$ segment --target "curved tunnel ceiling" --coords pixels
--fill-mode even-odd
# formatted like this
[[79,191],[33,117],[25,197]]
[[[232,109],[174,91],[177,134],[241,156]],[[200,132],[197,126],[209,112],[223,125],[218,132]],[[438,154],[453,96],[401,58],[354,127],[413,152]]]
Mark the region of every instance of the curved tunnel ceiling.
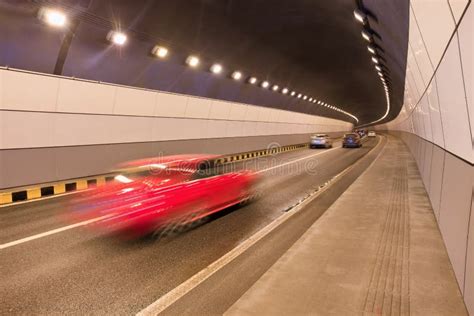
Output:
[[[329,103],[359,117],[358,125],[370,123],[383,117],[387,107],[384,90],[361,34],[363,26],[354,19],[353,11],[357,8],[367,14],[369,27],[373,30],[374,44],[384,65],[390,92],[390,112],[382,122],[395,118],[403,102],[408,34],[409,6],[408,0],[393,1],[387,0],[343,0],[321,1],[295,0],[289,1],[249,0],[245,1],[229,0],[72,0],[64,1],[0,1],[0,27],[6,31],[1,43],[0,62],[6,66],[116,83],[262,105],[337,118],[355,123],[350,117],[324,107],[230,79],[228,73],[237,69],[242,72]],[[52,30],[36,19],[38,9],[44,6],[59,8],[65,11],[71,21],[66,31]],[[112,47],[105,39],[110,29],[120,29],[129,35],[126,45],[120,48]],[[150,55],[151,48],[158,43],[171,49],[166,61],[157,60]],[[204,59],[200,69],[189,69],[183,62],[191,52]],[[224,65],[225,75],[216,76],[207,70],[214,61]]]

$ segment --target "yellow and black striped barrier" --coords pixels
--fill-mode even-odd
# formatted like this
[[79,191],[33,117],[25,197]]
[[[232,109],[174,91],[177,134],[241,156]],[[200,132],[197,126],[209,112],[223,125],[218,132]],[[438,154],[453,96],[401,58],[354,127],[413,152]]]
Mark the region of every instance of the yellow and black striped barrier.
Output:
[[[3,206],[20,202],[43,198],[96,187],[103,185],[108,182],[113,180],[116,174],[109,173],[95,176],[39,184],[2,190],[0,190],[0,205]],[[227,155],[216,159],[215,163],[219,164],[223,164],[277,154],[299,149],[308,148],[308,143],[292,145],[272,147],[267,149]]]

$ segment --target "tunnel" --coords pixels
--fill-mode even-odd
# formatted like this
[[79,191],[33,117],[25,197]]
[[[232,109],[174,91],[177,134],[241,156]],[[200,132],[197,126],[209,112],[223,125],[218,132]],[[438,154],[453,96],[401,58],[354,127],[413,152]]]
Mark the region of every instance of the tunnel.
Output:
[[0,0],[0,315],[454,315],[474,315],[474,188],[473,13],[472,0],[344,0],[322,1],[292,0]]

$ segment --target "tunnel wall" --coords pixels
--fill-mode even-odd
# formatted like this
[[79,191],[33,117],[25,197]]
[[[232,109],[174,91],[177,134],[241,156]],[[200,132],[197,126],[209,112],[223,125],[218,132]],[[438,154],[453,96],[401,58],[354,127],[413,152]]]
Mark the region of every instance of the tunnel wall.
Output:
[[411,1],[410,33],[404,105],[398,117],[393,121],[377,127],[399,136],[406,142],[415,157],[428,194],[462,294],[470,314],[474,316],[474,222],[473,205],[474,153],[473,149],[474,119],[474,106],[472,102],[473,84],[473,57],[472,33],[474,21],[472,4],[467,1],[427,1]]
[[338,120],[273,108],[163,92],[95,82],[9,69],[0,69],[0,120],[1,124],[0,147],[0,163],[1,169],[0,188],[5,188],[105,173],[118,162],[162,154],[181,153],[233,153],[265,148],[272,143],[284,145],[307,142],[310,134],[316,132],[329,132],[335,135],[351,129],[352,124]]

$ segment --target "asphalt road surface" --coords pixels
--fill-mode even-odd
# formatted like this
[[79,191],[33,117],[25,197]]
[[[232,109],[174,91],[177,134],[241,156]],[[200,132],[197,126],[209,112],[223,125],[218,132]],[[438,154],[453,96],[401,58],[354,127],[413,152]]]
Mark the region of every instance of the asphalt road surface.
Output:
[[[23,241],[0,250],[1,285],[0,290],[0,315],[23,314],[135,314],[219,258],[275,219],[309,192],[327,181],[363,156],[376,145],[377,139],[368,140],[361,149],[340,149],[340,142],[336,142],[333,149],[305,149],[233,164],[236,169],[248,168],[260,171],[264,178],[262,196],[251,204],[222,211],[203,224],[186,232],[172,235],[162,239],[151,239],[127,242],[105,236],[81,226],[61,231],[65,226],[72,224],[63,220],[68,204],[74,200],[74,194],[0,209],[0,246],[15,241]],[[28,240],[29,237],[44,233],[44,237]]]

